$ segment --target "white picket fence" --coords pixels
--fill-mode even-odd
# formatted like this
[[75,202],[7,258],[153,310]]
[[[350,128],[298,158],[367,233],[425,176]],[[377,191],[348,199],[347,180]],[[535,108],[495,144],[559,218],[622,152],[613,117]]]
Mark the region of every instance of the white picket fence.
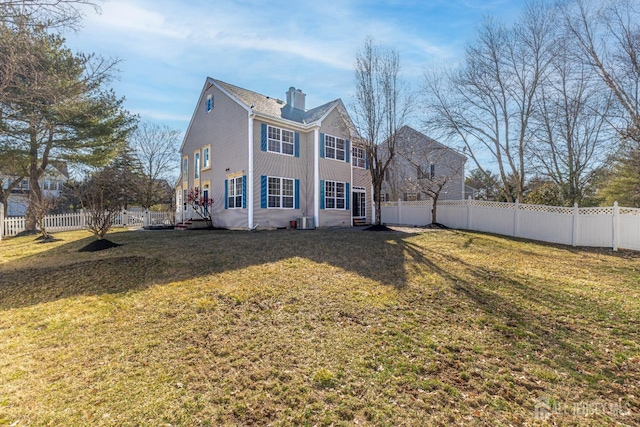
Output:
[[[145,211],[141,209],[133,209],[122,211],[115,219],[114,226],[139,227],[151,225],[170,225],[174,224],[174,213],[166,211]],[[83,229],[87,228],[88,220],[88,214],[83,211],[79,212],[45,216],[44,223],[46,230],[51,232]],[[2,211],[2,204],[0,204],[0,239],[4,236],[14,236],[25,230],[25,217],[9,217],[3,218]]]
[[[541,241],[578,246],[606,247],[640,250],[640,209],[635,208],[619,207],[616,202],[613,207],[598,207],[592,208],[564,207],[468,200],[442,201],[437,203],[437,222],[452,228],[480,231]],[[424,225],[431,223],[431,201],[417,202],[399,202],[382,204],[382,221],[387,224]]]

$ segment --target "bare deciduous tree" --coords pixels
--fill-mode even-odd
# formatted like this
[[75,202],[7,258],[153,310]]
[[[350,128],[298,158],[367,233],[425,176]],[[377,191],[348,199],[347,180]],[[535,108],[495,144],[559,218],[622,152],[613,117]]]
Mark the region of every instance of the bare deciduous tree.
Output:
[[455,150],[406,127],[399,132],[398,149],[398,161],[395,168],[396,178],[402,182],[405,189],[409,189],[414,192],[423,194],[432,199],[432,223],[437,223],[437,203],[444,190],[456,179],[462,181],[466,159]]
[[614,96],[619,113],[612,123],[622,137],[640,141],[640,58],[640,11],[638,2],[634,0],[566,0],[561,10],[567,32],[574,43],[575,61],[583,63],[596,73]]
[[610,138],[608,120],[612,96],[602,93],[601,88],[587,66],[570,58],[570,48],[565,37],[560,37],[555,44],[556,50],[549,72],[545,77],[537,96],[536,105],[534,141],[529,148],[534,162],[533,167],[539,175],[553,181],[562,191],[563,200],[571,207],[575,203],[581,203],[602,161],[608,155]]
[[101,12],[98,4],[101,0],[3,0],[0,4],[0,22],[14,24],[19,21],[26,21],[33,25],[43,25],[49,28],[61,29],[65,28],[78,29],[81,20],[84,14],[84,8],[90,8],[97,12]]
[[488,17],[478,29],[477,41],[467,47],[463,65],[456,69],[445,73],[427,72],[425,78],[426,110],[430,112],[425,122],[430,132],[443,138],[460,140],[466,145],[469,155],[479,169],[488,177],[488,169],[479,163],[481,155],[487,152],[496,163],[505,198],[512,203],[509,176],[513,177],[517,198],[522,201],[525,189],[527,165],[526,152],[531,136],[531,122],[538,90],[552,58],[552,45],[554,29],[553,12],[543,3],[528,3],[519,20],[510,28]]
[[381,224],[381,190],[386,170],[396,153],[396,133],[407,121],[413,105],[413,97],[400,77],[400,58],[398,52],[392,49],[384,49],[374,44],[373,39],[369,37],[365,41],[363,48],[356,54],[355,73],[356,92],[353,107],[355,124],[362,138],[369,160],[375,203],[375,216],[376,224]]
[[[138,193],[138,201],[144,208],[148,208],[167,199],[166,182],[174,182],[174,173],[179,163],[178,152],[180,132],[161,125],[146,123],[142,123],[133,134],[130,143],[139,162],[142,176]],[[171,200],[171,194],[168,199]]]

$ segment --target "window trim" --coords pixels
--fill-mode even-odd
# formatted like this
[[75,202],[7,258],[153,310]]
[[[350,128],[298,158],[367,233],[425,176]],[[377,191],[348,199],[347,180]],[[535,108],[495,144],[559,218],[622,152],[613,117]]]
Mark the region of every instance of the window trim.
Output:
[[[243,209],[243,198],[242,185],[243,177],[244,176],[240,175],[232,178],[227,178],[227,209]],[[232,207],[231,200],[235,201],[234,202]],[[239,182],[239,189],[238,186],[237,179]],[[239,205],[237,202],[239,196]]]
[[[328,159],[335,160],[341,162],[347,162],[347,139],[334,136],[333,135],[325,134],[324,137],[324,157]],[[334,140],[335,147],[328,147],[327,145],[329,137]],[[339,150],[337,146],[339,140],[341,140],[343,144],[343,148]],[[333,150],[334,152],[334,157],[328,156],[328,149]],[[342,151],[343,155],[343,159],[339,159],[337,155],[338,151]]]
[[206,104],[206,112],[208,113],[213,110],[214,106],[214,103],[213,94],[209,94],[207,95]]
[[[362,169],[366,169],[367,163],[366,159],[367,155],[366,150],[362,148],[354,146],[352,148],[352,163],[354,167]],[[362,160],[362,166],[358,166],[358,160]],[[362,157],[356,155],[357,151],[362,153]]]
[[[346,182],[329,180],[324,180],[324,210],[345,210],[347,205],[346,202],[347,195],[346,192]],[[332,197],[329,196],[328,186],[330,183],[335,185],[335,195]],[[338,184],[342,184],[342,189],[343,197],[338,197]],[[329,207],[328,200],[333,199],[334,201],[333,207]],[[343,201],[342,207],[338,207],[338,199]]]
[[[211,144],[207,144],[209,145],[204,146],[202,150],[202,166],[201,171],[207,170],[211,169]],[[209,154],[207,155],[209,156],[205,157],[205,153]],[[207,164],[204,164],[206,160]]]
[[[295,191],[296,180],[293,178],[282,177],[272,176],[267,176],[267,209],[284,209],[291,210],[295,209],[296,203],[296,189]],[[280,194],[271,194],[270,191],[271,189],[269,184],[271,179],[279,179],[279,188]],[[284,195],[284,180],[291,181],[292,195]],[[278,197],[279,201],[279,206],[270,206],[271,197]],[[285,197],[292,199],[291,207],[285,207],[283,202],[284,202]]]
[[194,153],[194,180],[199,180],[201,174],[200,163],[201,155],[200,150],[196,150]]
[[[267,152],[279,154],[287,156],[294,157],[295,155],[295,131],[267,124],[266,134],[267,140]],[[270,133],[271,129],[279,130],[279,139],[271,138]],[[283,152],[283,144],[291,144],[291,154]],[[291,134],[291,142],[284,141],[283,136],[285,131]],[[272,151],[270,141],[277,141],[279,151],[273,150]]]
[[183,183],[184,185],[188,184],[188,180],[189,166],[188,168],[189,161],[189,157],[187,156],[183,156],[182,163],[182,177]]

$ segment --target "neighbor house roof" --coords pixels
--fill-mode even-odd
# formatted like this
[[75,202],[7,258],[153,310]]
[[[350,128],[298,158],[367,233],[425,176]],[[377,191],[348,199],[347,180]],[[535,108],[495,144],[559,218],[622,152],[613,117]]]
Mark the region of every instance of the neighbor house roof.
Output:
[[337,104],[341,103],[340,99],[335,100],[309,110],[303,110],[291,107],[285,101],[242,88],[216,79],[211,79],[218,85],[235,97],[247,107],[256,112],[277,118],[285,119],[303,124],[308,124],[321,119]]

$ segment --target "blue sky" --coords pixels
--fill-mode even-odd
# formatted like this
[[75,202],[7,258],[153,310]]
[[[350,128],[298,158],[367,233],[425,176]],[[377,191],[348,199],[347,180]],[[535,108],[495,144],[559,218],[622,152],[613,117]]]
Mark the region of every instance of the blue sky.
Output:
[[145,120],[163,124],[185,132],[206,77],[210,76],[267,95],[284,99],[286,90],[292,85],[307,93],[307,107],[311,108],[337,98],[342,98],[348,108],[352,99],[354,55],[369,34],[377,44],[396,48],[400,54],[404,77],[417,89],[424,67],[459,62],[462,57],[465,44],[473,39],[475,27],[484,15],[492,15],[509,22],[516,18],[525,0],[401,0],[378,1],[356,0],[314,1],[208,0],[110,0],[101,5],[101,15],[88,11],[80,31],[66,34],[68,44],[72,49],[121,59],[119,78],[111,84],[119,95],[126,97],[125,107]]

